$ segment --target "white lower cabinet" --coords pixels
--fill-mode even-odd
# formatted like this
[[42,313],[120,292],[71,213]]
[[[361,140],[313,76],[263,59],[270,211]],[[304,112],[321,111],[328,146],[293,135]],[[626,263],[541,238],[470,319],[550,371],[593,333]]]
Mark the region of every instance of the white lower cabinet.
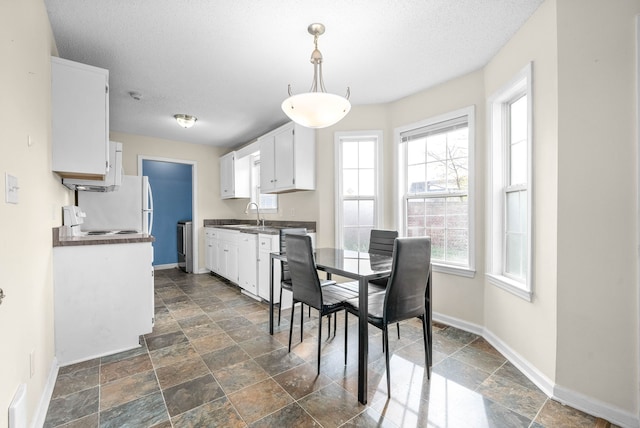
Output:
[[239,232],[235,231],[221,230],[219,233],[219,273],[220,275],[237,284],[239,282],[238,275],[239,272],[238,267]]
[[151,242],[135,243],[54,247],[53,253],[55,355],[58,363],[62,366],[111,354],[138,347],[140,336],[152,332],[154,311],[153,282],[153,250]]
[[254,234],[241,233],[239,241],[239,259],[238,264],[239,276],[239,280],[238,284],[241,288],[254,295],[258,296],[258,288],[257,265],[258,261],[257,248],[258,236]]
[[219,272],[219,243],[218,234],[216,229],[209,227],[205,227],[205,267],[211,271],[215,272]]

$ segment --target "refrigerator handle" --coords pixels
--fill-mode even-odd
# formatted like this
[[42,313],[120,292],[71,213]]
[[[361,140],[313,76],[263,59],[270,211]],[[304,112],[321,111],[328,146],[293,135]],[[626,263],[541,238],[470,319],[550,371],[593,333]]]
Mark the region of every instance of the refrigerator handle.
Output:
[[148,213],[149,217],[148,234],[150,235],[152,234],[153,220],[154,214],[153,205],[154,205],[153,201],[153,197],[152,188],[149,182],[148,187],[148,194],[149,202]]

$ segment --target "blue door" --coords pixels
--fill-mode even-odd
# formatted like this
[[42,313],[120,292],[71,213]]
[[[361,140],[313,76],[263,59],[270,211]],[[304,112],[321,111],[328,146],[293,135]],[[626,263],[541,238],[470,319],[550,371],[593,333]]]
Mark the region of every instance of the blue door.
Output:
[[155,238],[154,246],[154,266],[158,265],[177,264],[177,241],[176,234],[178,221],[185,220],[192,220],[192,210],[193,200],[192,179],[193,169],[191,164],[186,164],[162,161],[148,160],[143,160],[142,167],[143,176],[148,176],[150,185],[152,189],[154,202],[154,218],[152,234]]

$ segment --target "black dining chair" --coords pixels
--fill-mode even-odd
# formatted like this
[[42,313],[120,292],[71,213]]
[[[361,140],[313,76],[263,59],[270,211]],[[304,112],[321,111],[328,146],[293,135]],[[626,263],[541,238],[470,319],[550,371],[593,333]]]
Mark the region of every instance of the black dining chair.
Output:
[[[320,365],[322,333],[322,316],[334,314],[344,309],[344,301],[358,296],[354,293],[335,285],[328,285],[322,286],[317,271],[310,238],[308,235],[288,235],[287,240],[287,259],[292,282],[293,300],[289,338],[289,353],[291,349],[295,303],[300,302],[317,310],[319,314],[318,327],[318,360],[317,365],[319,375]],[[301,317],[301,343],[303,340],[303,323]]]
[[[281,321],[282,289],[292,292],[292,286],[289,268],[287,262],[283,260],[281,263],[281,271],[280,292],[278,308],[278,327],[281,323]],[[279,248],[281,253],[286,253],[287,248],[286,241],[287,235],[294,234],[303,235],[307,234],[307,228],[284,228],[279,230]],[[321,280],[321,286],[332,285],[336,283],[334,280]],[[301,317],[303,317],[304,311],[301,311]],[[302,309],[304,309],[304,304],[302,304]],[[310,307],[309,309],[309,317],[310,315]]]
[[[385,292],[369,295],[368,308],[368,314],[361,314],[359,310],[359,302],[357,298],[348,300],[346,304],[346,318],[350,312],[359,316],[367,316],[368,323],[382,330],[386,365],[388,397],[390,397],[390,385],[389,346],[388,325],[416,317],[422,320],[425,354],[425,361],[428,379],[430,376],[430,343],[431,337],[428,327],[430,323],[430,304],[428,290],[431,273],[431,241],[429,237],[407,237],[396,239],[393,252],[392,269]],[[347,339],[345,331],[345,362]]]

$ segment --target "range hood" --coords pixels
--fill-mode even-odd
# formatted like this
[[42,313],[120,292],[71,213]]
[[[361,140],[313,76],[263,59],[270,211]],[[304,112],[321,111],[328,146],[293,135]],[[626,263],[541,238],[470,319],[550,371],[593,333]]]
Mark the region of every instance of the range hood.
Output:
[[104,180],[69,179],[63,179],[62,183],[70,189],[80,191],[103,192],[108,192],[117,190],[121,184],[124,173],[122,166],[122,143],[109,141],[109,170]]

